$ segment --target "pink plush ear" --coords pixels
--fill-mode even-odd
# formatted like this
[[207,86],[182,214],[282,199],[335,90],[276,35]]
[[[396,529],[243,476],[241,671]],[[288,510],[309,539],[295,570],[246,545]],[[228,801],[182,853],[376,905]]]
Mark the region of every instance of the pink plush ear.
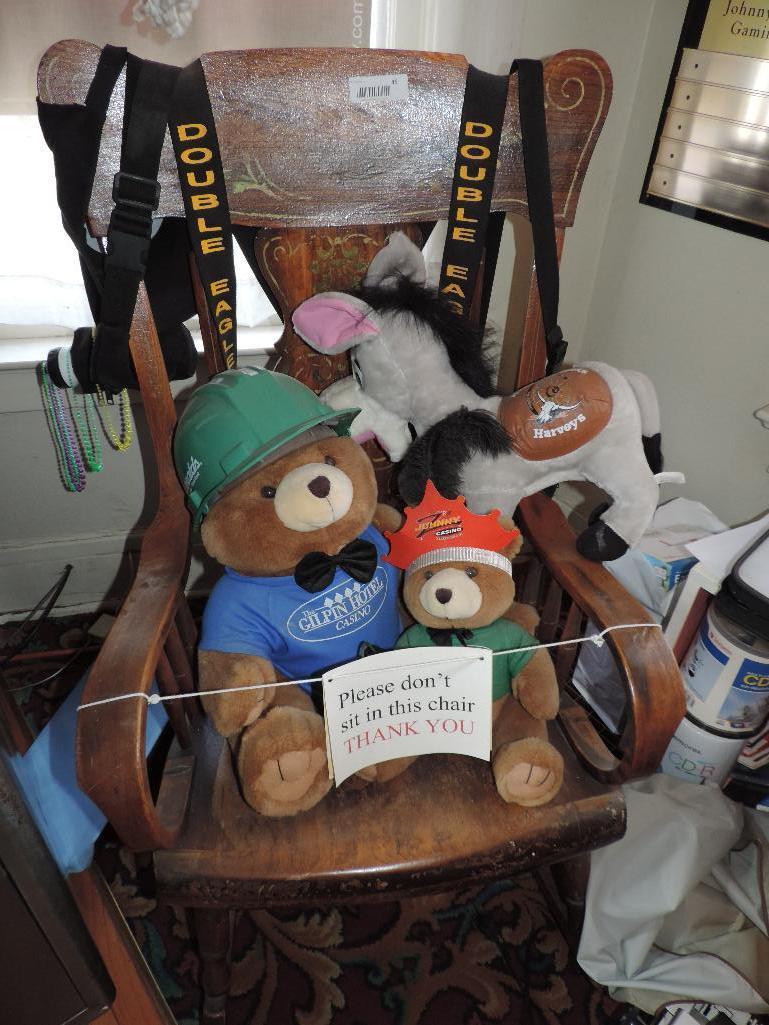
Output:
[[315,350],[329,354],[341,353],[370,337],[379,333],[379,328],[367,317],[371,307],[354,297],[339,293],[324,293],[304,301],[294,312],[292,319],[295,332]]

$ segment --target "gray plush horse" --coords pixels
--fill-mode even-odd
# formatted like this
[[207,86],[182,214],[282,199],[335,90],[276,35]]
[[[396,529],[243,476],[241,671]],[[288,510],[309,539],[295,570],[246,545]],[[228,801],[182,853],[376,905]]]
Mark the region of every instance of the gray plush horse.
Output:
[[[332,385],[321,397],[335,408],[358,406],[363,411],[351,428],[356,438],[375,434],[394,462],[406,453],[398,480],[402,496],[408,504],[418,504],[428,478],[447,496],[464,495],[471,510],[483,514],[496,507],[511,515],[522,498],[563,481],[591,480],[609,494],[611,505],[578,539],[578,549],[589,558],[603,561],[618,557],[643,536],[658,503],[660,482],[681,479],[680,475],[660,473],[659,414],[654,387],[644,374],[619,370],[602,363],[584,363],[545,378],[509,396],[495,395],[481,335],[466,327],[436,294],[425,288],[425,264],[419,248],[398,231],[372,261],[358,294],[327,292],[304,301],[293,314],[294,331],[313,348],[329,355],[352,349],[353,377]],[[418,438],[411,446],[411,424]]]

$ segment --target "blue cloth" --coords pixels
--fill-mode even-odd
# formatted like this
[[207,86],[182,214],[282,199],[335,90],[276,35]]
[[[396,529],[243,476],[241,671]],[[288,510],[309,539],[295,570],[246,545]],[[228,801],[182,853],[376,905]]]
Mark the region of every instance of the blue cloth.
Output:
[[[371,581],[364,584],[355,581],[343,570],[337,569],[332,584],[321,592],[311,594],[297,585],[292,576],[268,577],[249,577],[228,568],[215,586],[205,607],[199,649],[260,656],[270,661],[289,679],[305,679],[320,675],[326,669],[356,659],[359,645],[365,640],[385,649],[393,648],[400,632],[397,598],[398,570],[380,560]],[[380,556],[388,552],[388,544],[376,528],[369,526],[360,537],[374,544]]]
[[[66,874],[82,871],[91,863],[94,843],[106,823],[104,815],[79,788],[76,775],[75,748],[78,709],[85,684],[85,677],[70,694],[24,755],[15,755],[10,762],[34,819],[61,871]],[[147,728],[147,754],[152,748],[168,718],[161,704],[148,707]],[[109,744],[109,737],[104,737],[105,744]]]

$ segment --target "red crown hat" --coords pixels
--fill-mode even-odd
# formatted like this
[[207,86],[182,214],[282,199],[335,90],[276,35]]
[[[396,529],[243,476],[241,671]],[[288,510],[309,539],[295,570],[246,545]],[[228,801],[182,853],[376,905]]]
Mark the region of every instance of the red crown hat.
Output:
[[399,568],[406,570],[419,558],[429,552],[440,552],[447,549],[478,549],[497,553],[509,545],[520,533],[517,529],[509,530],[499,524],[500,510],[495,509],[486,514],[478,515],[467,509],[464,496],[459,496],[455,499],[445,499],[435,487],[432,481],[428,479],[423,499],[417,507],[406,507],[404,523],[396,533],[384,532],[391,545],[390,552],[383,559]]

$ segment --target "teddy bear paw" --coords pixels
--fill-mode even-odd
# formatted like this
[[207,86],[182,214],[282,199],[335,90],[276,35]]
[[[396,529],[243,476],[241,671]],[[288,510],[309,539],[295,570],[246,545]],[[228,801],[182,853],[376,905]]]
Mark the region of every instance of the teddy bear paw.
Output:
[[328,772],[323,721],[316,713],[288,707],[274,708],[244,732],[238,755],[238,767],[244,799],[258,812],[271,817],[289,816],[308,810],[320,801],[330,789],[331,783]]
[[415,761],[417,756],[406,756],[368,766],[360,770],[355,774],[357,778],[367,783],[385,783],[393,779],[402,773]]
[[322,769],[326,768],[326,752],[318,747],[308,750],[285,751],[277,757],[267,760],[262,766],[258,783],[259,788],[269,791],[277,801],[292,802],[303,798]]
[[275,692],[275,687],[265,687],[263,691],[253,692],[230,692],[225,686],[220,693],[207,694],[201,698],[205,712],[211,719],[218,733],[223,736],[233,738],[264,715],[271,705]]
[[493,765],[494,778],[500,795],[506,802],[528,807],[533,807],[547,803],[555,796],[561,787],[563,776],[563,760],[559,752],[546,741],[535,738],[527,738],[504,745],[494,756]]

